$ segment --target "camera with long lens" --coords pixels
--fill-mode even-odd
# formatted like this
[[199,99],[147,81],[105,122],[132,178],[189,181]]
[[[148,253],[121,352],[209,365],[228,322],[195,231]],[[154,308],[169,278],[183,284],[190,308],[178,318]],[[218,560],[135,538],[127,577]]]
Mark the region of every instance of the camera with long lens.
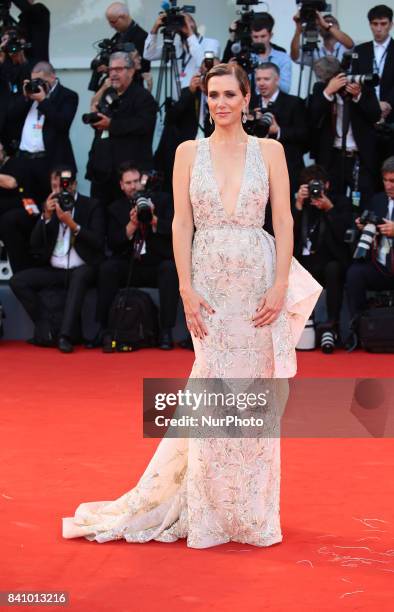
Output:
[[97,112],[86,113],[82,115],[82,119],[83,123],[91,125],[100,121],[99,113],[111,118],[116,110],[119,108],[120,98],[114,89],[110,89],[104,93],[99,102],[97,106]]
[[26,49],[29,49],[33,46],[29,43],[26,43],[20,36],[17,30],[8,30],[6,33],[8,40],[3,48],[4,52],[8,54],[8,55],[12,55],[22,51]]
[[273,122],[275,118],[273,113],[268,110],[270,109],[265,109],[258,111],[250,111],[248,119],[244,126],[245,130],[248,134],[256,136],[262,138],[266,137]]
[[313,179],[309,181],[308,186],[308,196],[310,200],[315,200],[319,199],[323,196],[325,187],[323,181],[317,179]]
[[40,78],[36,78],[30,80],[26,82],[25,86],[25,90],[27,94],[31,95],[40,93],[40,89],[42,88],[47,94],[48,90],[48,83],[44,80]]
[[71,212],[75,205],[75,199],[73,194],[69,190],[70,185],[74,182],[75,178],[71,170],[64,170],[60,172],[60,185],[61,191],[55,195],[61,209],[65,212]]
[[111,39],[103,39],[94,44],[98,50],[98,52],[91,62],[90,68],[93,72],[88,88],[91,91],[96,91],[100,88],[101,83],[108,75],[108,71],[100,73],[96,70],[101,66],[109,67],[110,56],[114,53],[119,52],[123,52],[130,53],[136,50],[134,43],[129,42],[125,43],[121,43]]
[[142,173],[141,184],[142,189],[134,194],[130,201],[132,207],[137,206],[137,219],[139,224],[143,226],[149,225],[153,219],[153,215],[150,197],[154,191],[159,191],[162,183],[162,175],[156,171],[153,170]]
[[384,220],[372,211],[365,210],[360,217],[360,223],[364,226],[360,237],[353,255],[353,259],[365,259],[369,257],[371,252],[371,247],[378,231],[377,226],[384,223]]
[[380,78],[377,73],[359,74],[352,74],[353,64],[354,60],[358,59],[358,54],[348,51],[343,54],[342,60],[340,64],[340,73],[344,73],[346,75],[347,83],[351,84],[355,83],[360,85],[362,88],[363,86],[370,87],[375,87],[380,83]]
[[163,8],[165,14],[163,18],[163,28],[161,31],[165,39],[173,40],[175,34],[181,34],[182,29],[185,25],[185,16],[181,13],[195,13],[195,6],[191,5],[185,5],[181,7],[177,7],[177,0],[171,0],[168,2],[163,2]]

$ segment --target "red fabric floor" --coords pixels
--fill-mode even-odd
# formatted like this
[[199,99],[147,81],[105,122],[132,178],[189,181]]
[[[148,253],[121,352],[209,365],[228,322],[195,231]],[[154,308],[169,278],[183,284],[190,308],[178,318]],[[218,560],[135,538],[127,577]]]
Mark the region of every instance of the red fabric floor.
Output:
[[[19,342],[4,342],[0,345],[1,373],[1,528],[0,591],[24,590],[48,592],[64,590],[69,593],[71,611],[127,611],[242,610],[259,611],[394,610],[394,590],[394,439],[282,439],[281,521],[284,538],[282,543],[266,548],[231,543],[204,550],[187,549],[184,539],[174,543],[131,544],[121,541],[100,544],[83,539],[65,540],[61,537],[61,516],[71,516],[80,501],[114,500],[135,485],[151,457],[159,440],[142,439],[142,377],[187,377],[194,355],[180,348],[168,353],[152,349],[133,354],[104,355],[99,351],[78,350],[72,355],[62,355],[57,350],[35,348]],[[350,355],[340,351],[332,357],[314,353],[298,353],[299,376],[391,376],[394,356],[370,355],[358,351]],[[28,606],[33,610],[62,608]]]

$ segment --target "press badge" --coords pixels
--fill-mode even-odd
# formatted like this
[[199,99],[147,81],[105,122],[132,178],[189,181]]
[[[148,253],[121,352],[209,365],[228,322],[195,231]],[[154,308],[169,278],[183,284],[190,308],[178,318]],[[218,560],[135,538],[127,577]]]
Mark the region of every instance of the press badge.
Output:
[[109,138],[110,135],[108,130],[103,130],[101,135],[101,139],[105,139]]

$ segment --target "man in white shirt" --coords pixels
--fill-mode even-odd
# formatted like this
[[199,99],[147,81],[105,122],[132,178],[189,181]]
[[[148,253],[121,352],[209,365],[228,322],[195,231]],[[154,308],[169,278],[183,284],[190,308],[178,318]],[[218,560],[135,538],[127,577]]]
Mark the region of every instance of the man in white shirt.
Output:
[[[368,204],[367,209],[376,215],[382,221],[376,226],[377,250],[372,254],[374,248],[372,244],[366,258],[354,262],[348,270],[346,283],[349,309],[352,318],[367,307],[367,290],[394,290],[394,157],[390,157],[383,163],[382,170],[383,183],[385,191],[374,196]],[[366,227],[360,223],[360,218],[356,218],[356,226],[361,231]]]
[[75,173],[71,168],[63,167],[54,171],[51,176],[52,192],[45,202],[44,209],[33,230],[31,238],[31,248],[37,259],[32,259],[32,264],[37,263],[36,267],[29,268],[15,274],[10,281],[10,285],[35,325],[34,343],[42,345],[55,345],[55,332],[51,328],[42,309],[39,292],[47,288],[66,289],[66,299],[61,326],[56,339],[59,350],[65,353],[73,352],[73,331],[80,315],[85,294],[88,287],[93,284],[96,276],[96,267],[103,259],[105,229],[103,211],[96,200],[92,200],[78,193]]
[[[218,40],[204,37],[198,33],[197,27],[196,23],[190,14],[184,13],[184,24],[175,35],[173,40],[174,44],[177,63],[179,73],[180,89],[188,87],[192,78],[200,68],[206,51],[212,51],[215,56],[220,56],[220,44]],[[149,34],[145,42],[144,54],[143,57],[147,60],[152,61],[161,59],[163,51],[163,42],[158,40],[158,33],[168,19],[166,13],[160,13]],[[176,87],[174,87],[173,95],[173,99],[178,99]]]

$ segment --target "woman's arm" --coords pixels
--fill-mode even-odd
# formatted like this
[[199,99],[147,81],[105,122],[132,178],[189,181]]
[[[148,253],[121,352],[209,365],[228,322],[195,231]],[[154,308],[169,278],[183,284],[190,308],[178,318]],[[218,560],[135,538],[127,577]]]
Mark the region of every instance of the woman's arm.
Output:
[[278,316],[283,308],[287,291],[290,268],[293,252],[293,220],[290,205],[290,192],[288,171],[283,146],[275,140],[261,139],[260,144],[262,154],[268,169],[270,189],[270,200],[272,212],[272,217],[276,246],[276,255],[275,278],[273,284],[264,295],[253,318],[255,327],[260,327],[273,322]]
[[202,318],[200,307],[204,307],[210,314],[214,312],[206,300],[195,291],[192,286],[191,270],[192,264],[192,241],[194,230],[193,212],[189,194],[190,174],[196,152],[196,141],[186,141],[179,145],[176,152],[173,173],[174,217],[172,225],[174,255],[179,281],[179,290],[183,303],[188,328],[196,337],[203,339],[208,333],[207,328]]

